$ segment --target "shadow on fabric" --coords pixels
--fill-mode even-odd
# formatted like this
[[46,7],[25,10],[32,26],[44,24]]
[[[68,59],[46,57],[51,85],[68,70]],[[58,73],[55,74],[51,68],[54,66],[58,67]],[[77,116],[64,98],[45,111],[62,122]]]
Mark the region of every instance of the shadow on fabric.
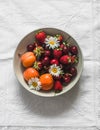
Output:
[[59,116],[59,115],[64,113],[64,111],[68,111],[67,112],[73,107],[73,104],[76,100],[78,96],[78,93],[80,88],[79,85],[80,87],[80,82],[78,82],[71,90],[64,94],[56,97],[47,98],[41,97],[34,95],[31,93],[27,91],[21,86],[20,87],[19,92],[20,90],[19,94],[20,92],[22,102],[23,102],[28,110],[31,114],[33,113],[40,116],[47,117],[52,117]]

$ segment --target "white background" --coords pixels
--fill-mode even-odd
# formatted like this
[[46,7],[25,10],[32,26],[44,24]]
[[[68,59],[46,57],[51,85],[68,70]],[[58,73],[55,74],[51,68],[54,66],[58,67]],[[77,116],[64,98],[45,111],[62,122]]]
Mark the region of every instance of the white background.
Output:
[[[0,126],[0,130],[45,130],[43,129],[50,130],[66,130],[64,129],[71,130],[95,130],[100,128],[100,73],[100,39],[100,1],[98,0],[50,0],[21,0],[0,0],[0,62]],[[14,74],[13,67],[13,58],[14,52],[18,44],[22,38],[30,32],[34,30],[43,27],[54,27],[65,31],[74,37],[80,46],[82,50],[84,58],[84,69],[80,80],[78,84],[72,90],[65,94],[61,96],[53,98],[44,98],[33,95],[25,90],[18,82]]]

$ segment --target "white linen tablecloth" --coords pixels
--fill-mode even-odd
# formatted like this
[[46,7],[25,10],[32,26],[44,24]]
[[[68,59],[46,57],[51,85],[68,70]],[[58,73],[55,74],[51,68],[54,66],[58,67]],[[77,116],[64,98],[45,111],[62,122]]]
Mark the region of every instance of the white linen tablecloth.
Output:
[[[66,130],[64,129],[71,130],[96,130],[100,128],[100,66],[100,6],[100,1],[98,0],[51,0],[17,0],[0,0],[0,130],[47,130]],[[84,58],[84,69],[80,80],[76,86],[71,90],[67,93],[61,96],[52,98],[45,98],[36,96],[26,91],[18,82],[15,76],[13,68],[13,58],[14,52],[18,44],[23,37],[30,32],[34,30],[43,27],[54,27],[63,30],[67,32],[75,38],[82,50]]]

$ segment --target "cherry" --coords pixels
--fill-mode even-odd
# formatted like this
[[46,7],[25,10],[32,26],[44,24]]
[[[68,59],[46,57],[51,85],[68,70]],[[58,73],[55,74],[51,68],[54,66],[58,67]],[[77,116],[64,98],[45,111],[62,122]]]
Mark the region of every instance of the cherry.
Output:
[[59,80],[63,77],[60,75],[58,76],[54,76],[55,81],[56,80]]
[[63,52],[64,54],[68,54],[69,50],[70,49],[66,46],[63,47]]
[[39,69],[41,70],[43,66],[41,61],[39,61],[38,64]]
[[50,64],[54,64],[59,65],[59,63],[57,59],[52,59],[50,62]]
[[61,50],[62,48],[62,51],[65,45],[62,43],[60,46]]
[[36,70],[40,70],[44,67],[43,66],[41,61],[35,61],[33,68],[35,68]]
[[45,50],[44,56],[45,55],[46,56],[50,56],[50,50]]
[[31,44],[27,45],[27,51],[31,51],[32,52],[35,46],[33,45],[35,44]]
[[60,47],[62,50],[64,54],[68,54],[69,50],[69,47],[65,45],[62,43],[60,46]]
[[74,45],[70,47],[70,52],[75,55],[79,54],[78,53],[78,49],[77,46]]
[[77,72],[77,69],[75,67],[71,67],[69,71],[72,75],[72,77],[76,76]]
[[43,60],[42,59],[42,64],[46,66],[47,65],[48,65],[50,61],[49,57],[45,56]]
[[64,79],[65,82],[68,83],[71,81],[71,76],[69,74],[65,74]]
[[63,65],[64,72],[69,72],[70,67],[71,69],[71,64],[67,64],[69,65]]

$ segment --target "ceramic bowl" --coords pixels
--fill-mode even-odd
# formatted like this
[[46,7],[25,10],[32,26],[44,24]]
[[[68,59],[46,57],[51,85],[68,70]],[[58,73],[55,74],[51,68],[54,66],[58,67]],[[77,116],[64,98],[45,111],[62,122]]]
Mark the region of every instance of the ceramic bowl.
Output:
[[15,52],[14,56],[14,60],[13,62],[15,74],[18,80],[23,87],[30,92],[36,95],[44,97],[52,97],[62,95],[64,93],[65,93],[75,86],[75,85],[78,81],[81,75],[83,66],[83,58],[81,50],[77,42],[67,33],[61,30],[54,28],[42,28],[37,30],[40,30],[42,30],[48,34],[53,35],[57,34],[61,34],[66,42],[66,39],[69,43],[70,41],[70,44],[75,45],[78,47],[78,52],[79,62],[76,66],[77,70],[77,75],[69,84],[65,86],[61,92],[56,94],[55,93],[54,91],[50,91],[46,92],[42,91],[30,90],[29,87],[25,81],[23,77],[23,74],[24,68],[23,68],[21,63],[19,54],[23,54],[26,50],[26,46],[29,44],[32,44],[35,39],[35,32],[38,31],[36,30],[32,32],[28,34],[28,35],[24,37],[18,45]]

